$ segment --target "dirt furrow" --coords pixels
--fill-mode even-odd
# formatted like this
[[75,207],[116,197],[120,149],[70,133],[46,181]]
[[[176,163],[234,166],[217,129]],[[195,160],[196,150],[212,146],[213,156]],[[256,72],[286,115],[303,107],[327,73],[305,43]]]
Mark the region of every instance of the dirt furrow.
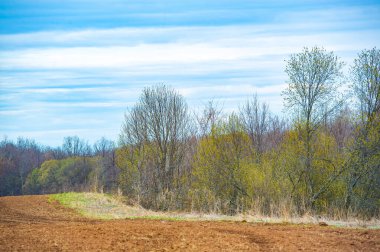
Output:
[[297,250],[314,251],[380,251],[380,230],[348,229],[307,225],[256,224],[252,223],[224,222],[186,221],[134,220],[124,220],[102,221],[85,219],[73,211],[53,202],[49,202],[47,196],[20,196],[16,197],[0,197],[0,251],[159,251],[293,251]]

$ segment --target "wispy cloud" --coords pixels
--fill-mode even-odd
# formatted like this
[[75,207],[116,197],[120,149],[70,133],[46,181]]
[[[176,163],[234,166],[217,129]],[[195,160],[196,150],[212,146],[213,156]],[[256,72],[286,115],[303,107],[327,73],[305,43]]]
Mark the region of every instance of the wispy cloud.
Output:
[[[227,111],[235,110],[252,94],[257,93],[262,101],[268,102],[273,112],[280,114],[282,109],[281,91],[286,87],[285,61],[291,53],[299,52],[303,47],[319,45],[334,51],[349,64],[361,49],[379,46],[380,36],[379,4],[368,0],[360,4],[355,2],[325,1],[320,5],[312,1],[293,1],[285,4],[272,1],[246,1],[240,0],[232,2],[223,0],[206,2],[182,1],[173,3],[171,8],[161,4],[147,5],[147,1],[124,3],[116,0],[110,8],[101,3],[96,6],[68,1],[60,5],[40,1],[35,7],[35,12],[23,6],[19,10],[20,16],[31,19],[30,24],[19,25],[23,19],[11,14],[17,12],[16,4],[2,8],[0,35],[0,114],[1,118],[0,131],[12,137],[22,135],[35,138],[43,143],[57,145],[65,135],[80,135],[93,141],[104,135],[116,139],[125,110],[136,102],[142,89],[146,86],[163,83],[173,86],[185,97],[192,109],[197,109],[211,99],[219,101]],[[50,6],[56,15],[36,7],[44,4]],[[73,4],[78,8],[72,11]],[[112,23],[102,22],[111,19]]]

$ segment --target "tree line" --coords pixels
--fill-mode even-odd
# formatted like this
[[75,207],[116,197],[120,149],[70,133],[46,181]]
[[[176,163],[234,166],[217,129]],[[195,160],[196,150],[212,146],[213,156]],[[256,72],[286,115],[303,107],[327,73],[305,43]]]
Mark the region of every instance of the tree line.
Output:
[[110,191],[117,187],[117,181],[119,170],[115,164],[115,142],[102,137],[92,147],[84,140],[76,136],[65,137],[61,147],[53,148],[37,144],[34,140],[19,137],[16,142],[11,141],[5,138],[0,142],[0,196],[10,195],[33,194],[52,193],[68,191],[87,191],[91,190],[100,191]]
[[380,217],[380,50],[375,48],[361,51],[350,67],[348,76],[343,75],[344,63],[335,54],[320,47],[312,47],[291,55],[286,61],[287,87],[282,93],[286,111],[286,120],[270,112],[269,106],[255,95],[249,98],[233,113],[224,113],[222,108],[212,101],[206,104],[202,110],[196,113],[190,111],[184,98],[172,88],[162,85],[145,88],[136,104],[126,112],[117,147],[112,141],[103,138],[92,147],[77,137],[66,137],[61,148],[42,148],[33,141],[21,138],[15,143],[5,139],[0,144],[0,195],[13,195],[29,193],[48,193],[75,190],[122,192],[129,201],[151,209],[196,211],[232,214],[251,211],[267,215],[302,215],[308,213],[337,217],[352,215],[363,217]]

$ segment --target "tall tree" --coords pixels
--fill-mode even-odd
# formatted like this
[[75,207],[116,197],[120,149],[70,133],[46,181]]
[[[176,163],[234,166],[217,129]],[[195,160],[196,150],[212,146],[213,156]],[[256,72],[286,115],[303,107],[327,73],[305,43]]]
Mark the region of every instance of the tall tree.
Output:
[[[145,185],[149,195],[153,196],[153,201],[156,201],[153,207],[158,207],[157,196],[162,193],[173,190],[178,185],[175,181],[181,173],[182,163],[187,147],[186,143],[188,140],[191,132],[190,128],[191,124],[186,102],[182,96],[172,89],[163,85],[143,89],[138,103],[125,115],[125,119],[120,137],[120,142],[123,147],[127,149],[130,157],[129,166],[135,166],[139,172],[142,180],[146,175],[150,178],[149,185]],[[126,169],[131,169],[134,167],[126,167]]]
[[325,49],[317,47],[309,48],[305,47],[301,53],[291,55],[289,60],[286,61],[286,67],[285,71],[289,77],[288,86],[283,93],[285,101],[285,106],[295,112],[300,134],[305,146],[305,157],[303,157],[303,168],[301,174],[306,185],[309,204],[311,207],[316,199],[315,196],[320,194],[313,180],[313,162],[314,152],[312,145],[317,130],[325,119],[329,115],[336,110],[340,103],[337,98],[339,84],[338,79],[341,77],[343,64],[333,52],[327,52]]
[[360,122],[357,128],[357,133],[355,137],[355,142],[350,162],[350,166],[345,203],[346,208],[352,207],[352,199],[355,194],[360,194],[357,201],[359,205],[370,211],[375,212],[380,210],[380,189],[379,191],[380,184],[380,50],[374,48],[370,50],[364,50],[360,52],[351,69],[351,74],[353,83],[352,87],[358,104],[358,109],[360,116]]

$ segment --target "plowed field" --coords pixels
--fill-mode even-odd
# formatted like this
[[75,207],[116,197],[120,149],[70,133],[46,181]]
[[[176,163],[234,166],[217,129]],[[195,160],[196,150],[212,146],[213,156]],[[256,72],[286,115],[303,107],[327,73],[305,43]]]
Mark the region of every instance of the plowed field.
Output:
[[380,251],[380,230],[348,229],[310,225],[260,224],[237,222],[208,222],[186,221],[136,220],[123,220],[105,221],[85,219],[71,210],[63,207],[56,203],[48,203],[48,196],[21,196],[17,197],[0,197],[0,251],[142,251],[281,251]]

